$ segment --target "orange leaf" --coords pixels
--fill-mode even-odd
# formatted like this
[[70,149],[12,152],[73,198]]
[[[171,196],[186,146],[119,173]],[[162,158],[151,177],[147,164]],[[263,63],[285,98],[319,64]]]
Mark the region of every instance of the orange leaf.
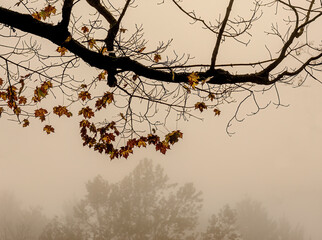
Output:
[[61,57],[62,55],[63,57],[68,50],[64,47],[60,47],[60,46],[55,50],[61,54]]
[[4,81],[2,80],[4,79],[0,78],[0,87],[2,85]]
[[47,134],[54,133],[54,128],[50,125],[45,125],[45,128],[44,126],[43,131],[45,131]]

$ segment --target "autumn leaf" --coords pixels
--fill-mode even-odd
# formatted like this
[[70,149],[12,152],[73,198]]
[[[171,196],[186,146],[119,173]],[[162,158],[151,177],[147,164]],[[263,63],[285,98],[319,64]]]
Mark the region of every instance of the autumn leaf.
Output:
[[41,14],[38,12],[36,12],[32,14],[32,17],[37,20],[40,21],[41,19]]
[[195,88],[198,84],[199,83],[198,79],[200,78],[198,74],[196,72],[192,72],[189,76],[188,74],[188,78],[189,84],[194,90]]
[[81,28],[81,29],[84,34],[88,32],[89,32],[89,31],[88,27],[84,26]]
[[48,5],[49,6],[45,7],[43,11],[47,14],[48,18],[51,14],[55,14],[56,12],[56,8],[54,6]]
[[163,154],[165,154],[168,149],[170,149],[169,143],[165,141],[163,141],[156,144],[156,151],[159,151]]
[[23,127],[26,127],[30,125],[30,123],[28,119],[24,119],[23,122]]
[[54,128],[50,125],[45,125],[45,128],[44,126],[43,131],[45,131],[47,134],[54,133]]
[[96,43],[95,39],[91,38],[93,39],[89,39],[88,44],[91,50],[93,48]]
[[121,147],[120,151],[119,149],[119,154],[123,157],[127,159],[130,153],[133,153],[133,150],[127,146],[123,146],[125,147]]
[[141,146],[146,147],[146,142],[141,138],[140,138],[137,143],[137,145],[140,149]]
[[183,133],[181,131],[177,130],[178,131],[174,131],[170,133],[165,136],[165,141],[173,145],[174,143],[178,142],[179,138],[182,138],[183,137]]
[[21,108],[19,107],[14,107],[14,114],[18,116],[19,116],[21,112]]
[[195,109],[199,109],[201,113],[202,112],[203,112],[204,109],[207,109],[207,107],[205,103],[203,102],[197,102],[195,105]]
[[0,107],[0,118],[1,116],[4,111],[3,107]]
[[25,105],[27,101],[27,98],[23,96],[20,96],[19,98],[19,102],[17,102],[21,105]]
[[149,145],[151,144],[155,145],[159,143],[160,141],[160,137],[156,135],[152,134],[148,134],[147,139],[147,141]]
[[157,54],[155,54],[154,56],[154,60],[157,64],[161,59],[161,55]]
[[110,151],[110,159],[113,160],[114,158],[118,158],[119,154],[119,153],[116,149],[112,149],[114,150]]
[[214,111],[216,117],[218,114],[218,117],[221,113],[221,111],[215,108]]
[[63,57],[68,50],[64,47],[60,47],[60,46],[55,50],[61,54],[61,57],[62,55]]
[[106,134],[100,139],[106,143],[110,143],[111,141],[115,141],[115,135],[112,133],[108,133]]
[[47,16],[48,18],[52,15],[50,14],[55,14],[56,12],[56,8],[54,6],[50,5],[47,6],[39,12],[36,12],[32,14],[32,17],[40,21],[41,19],[46,20]]
[[5,92],[0,92],[0,98],[4,101],[8,100],[7,99],[7,93]]
[[59,116],[60,118],[62,115],[66,115],[68,118],[72,116],[72,113],[69,111],[68,111],[66,106],[62,106],[61,105],[53,107],[53,113]]
[[[142,53],[146,48],[147,47],[143,47],[137,51],[140,53]],[[161,58],[161,57],[160,56],[160,58]]]
[[4,81],[1,77],[0,80],[0,87],[3,83]]
[[87,128],[91,126],[89,125],[91,125],[89,121],[84,119],[84,121],[83,119],[80,123],[80,127],[87,127]]
[[69,35],[64,42],[67,43],[71,41],[72,37],[73,36]]
[[98,109],[96,110],[101,110],[102,106],[104,108],[106,108],[106,103],[110,104],[114,100],[114,96],[113,93],[109,92],[106,92],[102,98],[97,100],[95,106]]
[[78,98],[82,100],[83,101],[87,100],[86,99],[90,100],[91,98],[91,94],[87,91],[82,91],[78,94]]
[[104,80],[106,77],[107,71],[105,70],[99,74],[98,77],[99,80]]
[[46,109],[40,108],[38,109],[36,109],[34,114],[36,118],[38,117],[41,121],[42,123],[45,119],[45,115],[48,113]]
[[128,29],[120,28],[120,32],[123,33],[125,33],[127,30]]
[[87,89],[87,85],[86,84],[82,84],[80,87],[85,89],[86,87]]
[[215,95],[213,93],[209,93],[208,97],[209,97],[212,102],[215,98]]
[[107,54],[107,49],[108,48],[104,47],[100,49],[100,52],[104,55],[106,52]]
[[78,115],[82,115],[85,117],[83,118],[88,118],[88,119],[94,116],[94,113],[91,108],[87,106],[86,108],[82,108],[79,112]]

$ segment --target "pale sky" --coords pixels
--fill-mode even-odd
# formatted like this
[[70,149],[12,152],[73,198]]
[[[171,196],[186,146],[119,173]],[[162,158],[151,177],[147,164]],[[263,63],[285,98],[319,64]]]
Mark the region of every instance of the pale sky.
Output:
[[[169,151],[165,156],[155,152],[153,148],[139,150],[127,160],[114,160],[110,162],[109,157],[102,155],[82,146],[76,119],[65,120],[61,119],[55,126],[55,134],[48,136],[42,131],[42,125],[34,123],[31,127],[25,128],[4,119],[0,119],[0,151],[0,190],[10,190],[27,205],[41,205],[46,213],[53,214],[60,210],[63,203],[71,199],[83,197],[85,182],[99,174],[111,181],[116,181],[122,178],[143,158],[150,158],[164,167],[171,180],[181,182],[193,182],[197,189],[204,191],[204,216],[212,214],[207,210],[215,211],[227,203],[233,204],[246,197],[250,197],[263,203],[273,217],[285,217],[293,223],[303,225],[306,232],[315,240],[321,239],[322,235],[321,223],[322,219],[322,150],[321,146],[322,134],[322,113],[321,109],[322,97],[322,85],[309,80],[301,88],[280,87],[280,95],[283,103],[290,106],[277,108],[273,105],[240,123],[234,123],[231,129],[237,133],[230,138],[225,132],[226,126],[236,109],[236,105],[224,105],[220,107],[222,114],[214,118],[212,111],[201,114],[203,121],[194,120],[177,123],[178,128],[184,133],[184,138]],[[149,21],[145,25],[147,36],[151,37],[150,45],[161,40],[166,40],[173,35],[174,40],[173,46],[178,48],[179,53],[190,52],[202,61],[208,62],[214,42],[206,33],[203,38],[199,35],[198,26],[189,26],[188,21],[174,8],[165,13],[170,4],[157,6],[156,1],[139,2],[143,7],[128,17],[140,16],[140,19],[155,17],[156,26]],[[231,59],[235,52],[229,52],[222,61]],[[173,24],[168,28],[161,28],[168,20]],[[201,3],[198,7],[206,14],[209,8],[201,8]],[[261,51],[252,51],[253,54],[261,54]],[[319,33],[317,25],[313,32]],[[270,100],[276,100],[271,93]],[[251,106],[247,106],[246,110],[251,110]]]

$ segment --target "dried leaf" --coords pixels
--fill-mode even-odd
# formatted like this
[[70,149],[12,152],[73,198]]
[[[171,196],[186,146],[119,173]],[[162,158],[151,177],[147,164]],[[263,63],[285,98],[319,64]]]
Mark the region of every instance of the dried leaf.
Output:
[[204,109],[207,109],[207,107],[205,103],[203,102],[197,102],[195,105],[195,109],[199,109],[201,113],[202,112],[203,112]]
[[45,125],[45,128],[44,126],[43,131],[45,131],[47,134],[54,133],[54,128],[50,125]]
[[218,117],[221,113],[221,111],[215,108],[214,111],[216,117],[218,114]]
[[157,54],[155,54],[154,56],[154,60],[157,64],[161,59],[161,55]]

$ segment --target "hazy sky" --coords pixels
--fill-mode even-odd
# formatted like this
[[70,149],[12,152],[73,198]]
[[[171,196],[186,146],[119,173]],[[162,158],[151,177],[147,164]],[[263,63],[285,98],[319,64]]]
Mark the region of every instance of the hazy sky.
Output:
[[[109,160],[108,156],[101,155],[83,147],[79,134],[78,123],[72,119],[67,121],[63,119],[55,126],[56,133],[48,137],[42,130],[42,126],[35,123],[30,128],[23,128],[12,122],[0,118],[0,151],[0,190],[12,190],[16,196],[27,204],[43,206],[46,213],[54,214],[59,210],[64,202],[84,195],[84,183],[99,173],[111,181],[119,180],[144,157],[150,158],[165,167],[167,173],[173,181],[186,182],[194,182],[197,188],[203,191],[205,200],[204,215],[208,215],[208,208],[217,209],[228,203],[233,203],[247,197],[261,201],[273,216],[284,216],[292,222],[302,224],[314,240],[322,239],[321,223],[322,219],[322,150],[321,146],[322,134],[322,113],[321,109],[322,99],[322,85],[309,80],[302,88],[293,88],[289,86],[279,88],[283,104],[291,104],[287,108],[271,106],[258,114],[248,118],[242,123],[234,123],[231,129],[237,133],[230,138],[225,131],[227,123],[234,113],[236,105],[221,106],[222,115],[215,118],[211,112],[202,114],[204,121],[193,120],[178,123],[178,128],[183,131],[185,137],[164,156],[150,148],[139,150],[127,160]],[[199,36],[198,26],[190,26],[185,18],[175,9],[169,10],[170,4],[157,6],[155,1],[139,2],[142,6],[130,15],[128,21],[137,16],[141,19],[154,17],[156,23],[147,22],[145,29],[153,44],[172,36],[176,37],[173,44],[182,52],[191,52],[202,61],[208,61],[213,45],[214,40],[207,34]],[[201,4],[197,6],[203,14],[212,13],[208,8],[202,8]],[[173,24],[170,28],[160,28],[169,21]],[[230,52],[223,59],[231,59],[234,53]],[[262,51],[253,51],[254,56]],[[313,32],[319,33],[318,27]],[[273,100],[275,96],[269,95]]]

